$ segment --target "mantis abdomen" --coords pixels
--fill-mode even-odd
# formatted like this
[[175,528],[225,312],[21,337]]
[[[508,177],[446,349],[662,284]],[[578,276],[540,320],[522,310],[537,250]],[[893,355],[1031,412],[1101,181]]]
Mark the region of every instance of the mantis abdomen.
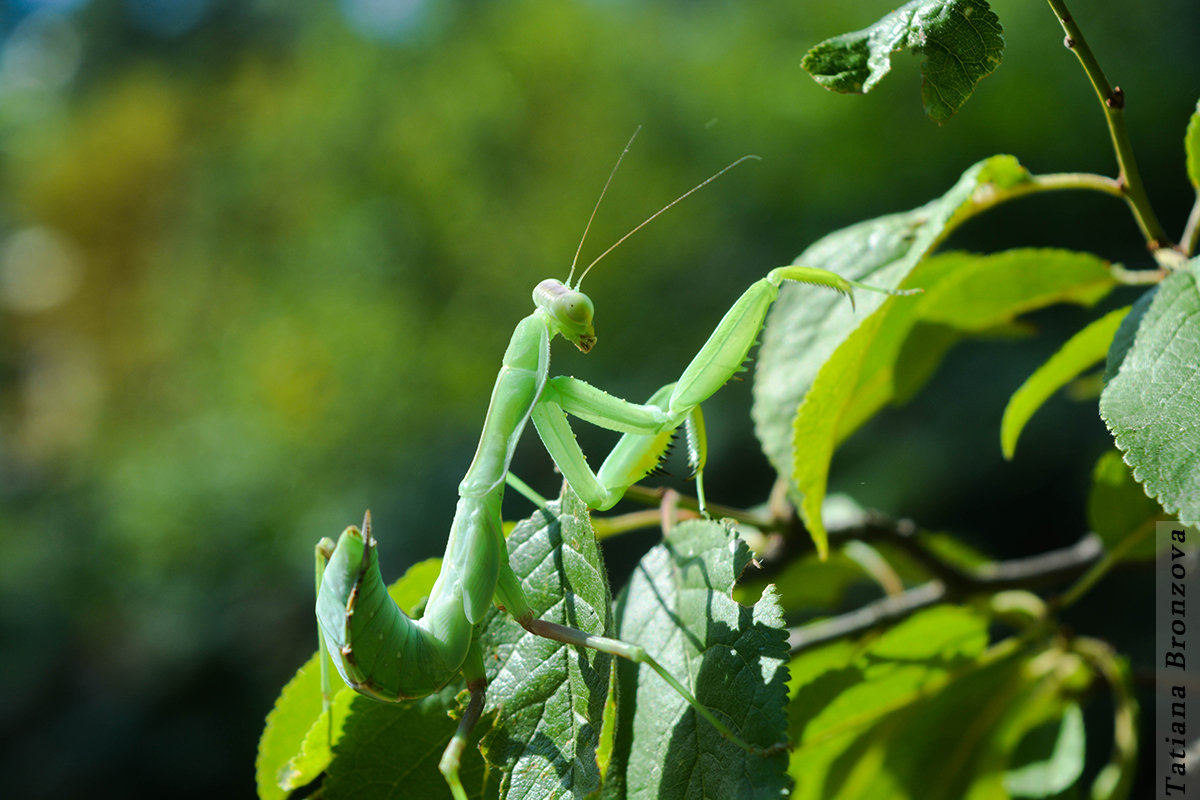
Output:
[[[376,542],[370,535],[369,518],[362,531],[355,527],[348,528],[339,539],[325,570],[316,608],[320,627],[336,668],[345,682],[357,691],[382,701],[393,702],[426,696],[456,677],[470,641],[471,626],[458,605],[458,621],[450,615],[439,615],[441,624],[462,630],[466,635],[431,638],[420,620],[410,620],[389,596],[378,565]],[[327,539],[322,543],[331,546],[332,542]]]
[[[317,614],[323,641],[344,681],[359,692],[389,702],[426,696],[446,685],[461,672],[473,671],[464,666],[477,625],[493,602],[502,569],[508,569],[500,512],[505,476],[516,445],[544,385],[549,359],[549,331],[543,317],[535,312],[517,326],[504,356],[474,459],[458,489],[460,494],[440,572],[421,618],[412,620],[389,597],[379,567],[368,515],[361,530],[348,527],[335,545],[328,538],[318,545],[318,557],[327,559],[318,588]],[[523,611],[521,599],[507,598],[519,606],[512,611]],[[482,670],[467,677],[482,679]]]

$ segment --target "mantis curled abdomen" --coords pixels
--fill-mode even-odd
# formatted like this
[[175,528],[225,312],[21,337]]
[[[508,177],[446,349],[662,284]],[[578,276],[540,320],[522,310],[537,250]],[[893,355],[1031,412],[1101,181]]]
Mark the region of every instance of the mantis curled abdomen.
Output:
[[378,566],[376,543],[370,533],[369,516],[362,529],[348,528],[330,553],[332,542],[322,542],[328,561],[318,591],[317,613],[324,641],[343,680],[358,691],[384,701],[419,698],[437,691],[461,672],[477,625],[493,602],[502,565],[508,568],[500,512],[505,476],[515,447],[543,385],[548,364],[548,330],[533,314],[518,326],[504,356],[474,460],[459,488],[460,494],[441,570],[420,619],[410,619],[389,597]]
[[[462,672],[475,627],[493,597],[503,541],[499,527],[487,523],[498,518],[477,498],[460,498],[449,549],[453,548],[456,540],[477,543],[476,557],[457,563],[448,553],[423,613],[418,619],[409,618],[390,597],[378,565],[377,542],[371,535],[369,514],[361,530],[351,526],[339,539],[335,548],[327,538],[319,547],[330,555],[318,594],[317,615],[324,642],[342,679],[355,690],[385,702],[419,698],[439,690]],[[476,620],[469,616],[471,591],[478,595],[486,591],[488,600],[475,606]]]

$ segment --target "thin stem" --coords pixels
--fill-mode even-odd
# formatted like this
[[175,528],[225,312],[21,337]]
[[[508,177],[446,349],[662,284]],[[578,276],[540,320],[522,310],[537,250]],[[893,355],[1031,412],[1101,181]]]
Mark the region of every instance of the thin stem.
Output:
[[[739,523],[752,526],[764,530],[774,530],[780,528],[778,524],[762,515],[748,510],[716,504],[708,503],[707,508],[710,517],[717,519],[729,518]],[[625,498],[629,500],[647,505],[659,506],[666,491],[666,488],[655,488],[635,485],[626,489]],[[677,507],[699,512],[699,501],[695,498],[679,494],[675,501]],[[657,511],[654,511],[655,524],[660,518]]]
[[1140,529],[1126,537],[1095,563],[1065,592],[1054,601],[1054,610],[1058,611],[1066,608],[1073,604],[1083,596],[1122,559],[1136,545],[1150,532],[1156,529],[1151,525],[1145,525]]
[[545,510],[549,501],[534,490],[526,483],[511,472],[506,472],[505,476],[505,480],[508,485],[541,510]]
[[1030,175],[1027,179],[1004,188],[991,183],[980,186],[973,195],[970,203],[964,205],[942,233],[937,243],[944,241],[955,229],[968,220],[1006,202],[1023,197],[1049,191],[1080,190],[1096,191],[1127,201],[1128,197],[1117,180],[1093,173],[1071,172]]
[[1094,190],[1124,199],[1125,194],[1119,181],[1105,176],[1092,173],[1080,172],[1068,172],[1066,173],[1052,173],[1033,176],[1033,182],[1037,191],[1084,189]]
[[1063,0],[1047,0],[1066,34],[1065,44],[1077,57],[1101,101],[1119,169],[1117,180],[1151,251],[1170,246],[1170,240],[1156,217],[1141,179],[1124,118],[1125,96],[1121,89],[1110,84],[1079,27],[1072,17]]
[[[989,184],[984,191],[978,191],[972,199],[971,205],[964,207],[962,217],[955,222],[960,223],[1003,203],[1026,196],[1051,191],[1078,190],[1088,190],[1100,192],[1123,200],[1127,198],[1118,181],[1108,177],[1092,173],[1077,172],[1031,175],[1029,179],[1003,189]],[[949,236],[949,230],[942,237]]]
[[861,634],[873,629],[898,622],[919,611],[946,601],[948,597],[945,585],[938,581],[929,581],[895,596],[888,596],[867,604],[855,610],[824,621],[790,629],[788,638],[789,652],[793,655],[820,645]]
[[657,509],[645,509],[645,510],[610,516],[593,516],[592,521],[593,528],[597,539],[602,540],[626,533],[651,528],[658,527],[661,521],[661,512]]

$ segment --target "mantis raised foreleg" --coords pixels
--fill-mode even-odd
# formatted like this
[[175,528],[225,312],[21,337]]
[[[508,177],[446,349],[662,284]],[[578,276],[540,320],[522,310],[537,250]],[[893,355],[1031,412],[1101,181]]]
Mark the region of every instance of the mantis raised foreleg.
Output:
[[[729,310],[678,380],[661,388],[644,405],[619,399],[573,377],[549,377],[550,344],[559,334],[586,353],[595,345],[592,301],[568,281],[544,280],[533,289],[534,311],[516,326],[502,361],[475,456],[459,487],[459,498],[441,569],[420,619],[411,619],[391,601],[381,576],[368,515],[362,530],[350,526],[335,544],[327,538],[318,545],[318,615],[322,652],[329,652],[344,681],[361,694],[392,702],[429,695],[463,674],[471,694],[470,704],[441,760],[441,770],[456,800],[467,798],[458,776],[459,758],[482,708],[485,683],[483,661],[475,631],[492,603],[503,607],[530,633],[574,645],[592,648],[650,666],[722,734],[747,750],[752,750],[640,646],[536,619],[508,562],[500,510],[507,470],[518,439],[531,416],[545,446],[571,486],[590,508],[608,509],[658,464],[676,427],[687,425],[694,468],[702,469],[704,445],[699,406],[740,370],[784,281],[793,280],[825,286],[851,296],[852,282],[824,270],[790,266],[775,269],[748,289]],[[567,414],[624,434],[597,472],[592,472],[571,430]]]

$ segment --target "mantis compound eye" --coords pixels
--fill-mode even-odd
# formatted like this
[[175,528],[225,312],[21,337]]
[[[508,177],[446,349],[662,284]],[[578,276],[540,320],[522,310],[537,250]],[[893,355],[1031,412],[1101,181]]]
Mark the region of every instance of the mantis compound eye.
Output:
[[554,299],[552,311],[559,320],[564,337],[570,340],[584,353],[590,352],[596,341],[592,322],[594,314],[594,307],[590,298],[581,292],[568,290]]
[[594,305],[588,296],[580,292],[574,291],[569,291],[556,299],[556,308],[562,317],[577,326],[585,327],[591,324],[594,314]]

